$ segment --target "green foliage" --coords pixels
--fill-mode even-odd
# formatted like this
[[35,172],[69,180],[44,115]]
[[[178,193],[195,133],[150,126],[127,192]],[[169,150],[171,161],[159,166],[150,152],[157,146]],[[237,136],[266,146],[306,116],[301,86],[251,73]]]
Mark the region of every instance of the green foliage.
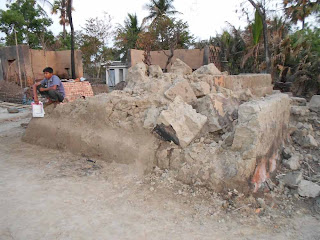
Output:
[[123,55],[122,59],[125,60],[127,57],[128,50],[136,48],[136,44],[138,37],[138,35],[142,32],[143,28],[142,26],[139,26],[137,16],[136,14],[132,14],[128,13],[128,15],[124,23],[124,26],[120,25],[119,24],[116,30],[115,43],[115,47],[119,48],[119,52]]
[[48,18],[44,10],[37,4],[35,0],[18,0],[8,5],[7,4],[8,10],[0,10],[0,31],[4,32],[6,36],[5,39],[6,45],[15,45],[15,35],[14,30],[16,31],[17,39],[18,43],[27,43],[32,48],[37,48],[46,47],[44,46],[53,42],[53,36],[52,32],[47,30],[47,29],[52,23],[51,19]]
[[173,5],[173,1],[175,0],[150,0],[150,3],[146,4],[145,7],[149,12],[149,14],[144,20],[144,21],[157,19],[157,18],[166,16],[167,17],[172,16],[179,13],[180,12],[176,11]]
[[83,27],[83,31],[78,32],[76,37],[77,41],[77,44],[82,52],[83,56],[83,60],[84,68],[85,72],[91,74],[91,76],[99,77],[101,73],[101,65],[109,60],[113,59],[113,53],[111,49],[106,47],[108,41],[112,36],[112,32],[111,17],[106,14],[103,19],[97,18],[90,18],[86,20],[85,27]]
[[254,45],[258,44],[262,35],[263,29],[263,24],[262,19],[257,10],[255,12],[255,20],[253,24],[252,23],[252,27],[253,41]]
[[169,50],[173,44],[175,49],[179,49],[183,48],[186,49],[193,44],[194,38],[190,33],[189,28],[187,23],[180,20],[173,19],[166,17],[160,17],[155,19],[149,27],[149,32],[154,35],[155,42],[153,44],[152,50]]
[[220,48],[219,55],[219,59],[222,64],[223,71],[227,71],[231,74],[238,74],[245,71],[241,67],[241,63],[246,47],[244,40],[242,37],[242,33],[240,29],[237,29],[232,26],[230,31],[224,30],[222,34],[218,34],[217,36],[210,39],[209,43],[214,46]]
[[305,22],[306,18],[313,14],[315,14],[319,13],[319,7],[320,1],[318,0],[283,0],[283,3],[285,8],[285,12],[286,14],[290,19],[292,23],[297,24],[298,20],[302,22],[302,29],[306,28],[305,27]]

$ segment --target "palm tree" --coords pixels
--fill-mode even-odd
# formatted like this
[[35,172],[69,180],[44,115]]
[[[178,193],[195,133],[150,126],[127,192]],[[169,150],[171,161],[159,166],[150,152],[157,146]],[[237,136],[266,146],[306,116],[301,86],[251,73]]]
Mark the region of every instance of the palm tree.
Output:
[[63,39],[67,38],[66,37],[66,26],[69,22],[68,21],[66,12],[67,10],[66,0],[55,0],[52,6],[52,14],[58,14],[59,11],[60,15],[60,19],[59,24],[63,26]]
[[295,24],[299,21],[303,22],[302,23],[302,29],[306,28],[305,27],[305,19],[312,14],[318,12],[319,8],[320,0],[313,1],[311,0],[283,0],[284,8],[285,6],[285,11],[286,15],[290,18],[293,23]]
[[124,22],[124,26],[120,25],[118,25],[117,32],[115,39],[116,43],[114,44],[121,49],[120,52],[124,54],[123,59],[125,59],[127,55],[129,49],[131,49],[136,48],[136,44],[138,37],[138,36],[142,31],[144,27],[141,24],[139,27],[137,16],[136,14],[132,14],[128,13],[128,15]]
[[160,17],[164,17],[164,16],[168,17],[176,14],[180,14],[180,12],[176,11],[172,3],[173,3],[174,0],[150,0],[150,3],[146,4],[145,7],[151,13],[146,17],[145,17],[143,21],[152,20],[152,21]]

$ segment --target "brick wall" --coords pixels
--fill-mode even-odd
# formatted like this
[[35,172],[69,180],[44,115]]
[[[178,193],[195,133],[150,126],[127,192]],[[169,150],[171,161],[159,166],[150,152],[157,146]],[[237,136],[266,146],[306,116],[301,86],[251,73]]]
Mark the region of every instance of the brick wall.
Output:
[[88,97],[94,96],[92,88],[90,83],[86,81],[82,82],[62,82],[62,83],[64,87],[66,96],[64,97],[70,102],[71,102],[83,96]]

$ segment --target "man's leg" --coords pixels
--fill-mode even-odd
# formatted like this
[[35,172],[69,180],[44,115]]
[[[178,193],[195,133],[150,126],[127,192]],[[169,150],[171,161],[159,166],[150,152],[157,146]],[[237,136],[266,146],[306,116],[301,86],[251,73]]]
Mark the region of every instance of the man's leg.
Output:
[[54,90],[50,90],[46,92],[48,92],[48,98],[53,102],[61,102],[65,99],[64,98],[60,92]]
[[45,88],[45,86],[41,84],[37,86],[37,93],[38,91],[41,95],[42,96],[48,98],[48,91],[40,91],[40,88]]

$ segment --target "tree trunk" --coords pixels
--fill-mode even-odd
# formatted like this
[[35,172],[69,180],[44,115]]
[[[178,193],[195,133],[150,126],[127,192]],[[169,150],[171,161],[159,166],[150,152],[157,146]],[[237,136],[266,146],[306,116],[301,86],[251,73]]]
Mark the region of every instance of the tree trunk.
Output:
[[61,3],[61,7],[62,11],[61,9],[61,14],[63,18],[63,38],[65,41],[66,37],[66,26],[65,28],[66,24],[66,13],[65,8],[66,10],[66,4],[65,0],[62,0]]
[[72,0],[69,0],[68,2],[68,6],[67,10],[69,21],[71,32],[71,67],[72,79],[74,79],[76,78],[75,71],[75,67],[74,50],[74,30],[72,18]]
[[264,13],[262,17],[263,21],[263,27],[264,43],[265,53],[265,57],[267,68],[267,73],[271,73],[271,64],[269,48],[268,43],[268,31],[267,27],[266,18],[265,9],[263,9],[263,11]]

